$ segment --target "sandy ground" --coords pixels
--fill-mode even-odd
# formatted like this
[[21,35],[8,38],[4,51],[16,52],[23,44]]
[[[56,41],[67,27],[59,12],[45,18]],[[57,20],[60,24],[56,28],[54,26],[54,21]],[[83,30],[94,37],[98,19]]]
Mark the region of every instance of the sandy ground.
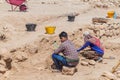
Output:
[[[106,52],[105,56],[113,56],[117,59],[112,60],[108,59],[105,59],[103,63],[98,63],[94,66],[83,66],[79,64],[78,67],[78,72],[71,76],[62,75],[61,73],[53,73],[46,69],[44,69],[45,61],[47,57],[51,54],[52,54],[52,48],[50,51],[49,47],[50,45],[46,43],[46,47],[44,43],[40,43],[41,39],[46,38],[50,39],[51,42],[55,41],[55,40],[59,42],[59,40],[56,36],[62,31],[65,31],[71,34],[72,33],[77,32],[79,28],[82,28],[92,24],[92,18],[95,17],[101,17],[105,18],[108,10],[114,10],[119,13],[119,8],[114,8],[116,7],[106,9],[100,8],[92,8],[90,4],[82,2],[78,0],[73,1],[71,0],[55,0],[49,1],[51,0],[44,0],[46,1],[41,0],[33,1],[35,0],[31,0],[27,2],[28,8],[28,12],[17,12],[19,11],[14,12],[8,11],[10,9],[10,5],[4,2],[0,4],[0,29],[2,34],[3,28],[4,27],[8,28],[7,29],[4,33],[5,33],[7,37],[7,41],[0,41],[0,47],[1,49],[6,48],[9,52],[13,49],[15,49],[19,51],[19,48],[24,48],[24,46],[29,45],[34,45],[40,48],[38,53],[31,56],[30,54],[29,58],[25,61],[16,63],[18,68],[17,70],[12,69],[10,72],[9,77],[9,78],[5,80],[57,80],[55,79],[62,80],[97,80],[97,79],[103,72],[104,71],[111,71],[112,67],[116,64],[119,59],[119,49],[116,54],[116,51],[106,50]],[[25,24],[28,23],[36,23],[37,27],[35,32],[27,32],[26,29]],[[56,29],[55,34],[51,35],[45,34],[45,26],[56,26]],[[69,22],[68,23],[66,14],[67,15],[74,12],[79,13],[74,22]],[[105,40],[106,42],[110,42],[113,44],[120,44],[119,39],[118,37],[114,39],[112,38],[108,39],[110,40]],[[81,34],[76,33],[76,35],[82,36],[81,35]],[[45,4],[41,4],[41,2],[45,2]],[[69,38],[72,39],[74,38]]]

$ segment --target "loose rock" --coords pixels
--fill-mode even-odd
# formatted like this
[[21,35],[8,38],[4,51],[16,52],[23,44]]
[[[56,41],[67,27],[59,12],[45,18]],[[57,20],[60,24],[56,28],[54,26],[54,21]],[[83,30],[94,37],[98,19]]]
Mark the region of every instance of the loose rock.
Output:
[[7,70],[5,67],[6,66],[0,65],[0,73],[4,74]]
[[29,53],[32,54],[38,53],[38,48],[36,47],[30,47],[28,50]]
[[62,73],[64,75],[74,75],[75,72],[77,72],[77,68],[73,67],[73,68],[63,66]]
[[84,61],[81,61],[81,65],[86,66],[88,66],[88,62]]
[[19,62],[24,61],[28,59],[28,54],[23,52],[16,52],[14,56],[15,60],[17,60]]
[[95,65],[97,63],[93,60],[90,60],[89,63],[91,65]]

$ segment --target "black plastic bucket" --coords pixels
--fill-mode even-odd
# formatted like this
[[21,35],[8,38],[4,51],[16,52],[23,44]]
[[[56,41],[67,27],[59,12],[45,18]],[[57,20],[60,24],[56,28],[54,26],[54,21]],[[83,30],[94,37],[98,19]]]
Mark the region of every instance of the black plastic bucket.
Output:
[[75,16],[68,16],[68,21],[74,22],[73,21],[75,20]]
[[35,31],[35,29],[37,25],[36,24],[28,23],[30,24],[26,24],[27,31]]

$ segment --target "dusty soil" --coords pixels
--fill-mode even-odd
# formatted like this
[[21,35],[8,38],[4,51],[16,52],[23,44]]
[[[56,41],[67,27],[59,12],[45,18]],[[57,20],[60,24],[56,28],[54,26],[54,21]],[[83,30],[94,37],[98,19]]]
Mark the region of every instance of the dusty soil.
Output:
[[[109,1],[105,3],[104,1],[96,0],[86,1],[88,0],[74,0],[76,1],[68,0],[51,0],[53,1],[47,0],[44,1],[40,0],[35,1],[33,0],[29,0],[27,4],[29,9],[28,8],[28,12],[24,12],[14,11],[16,12],[7,11],[10,9],[10,5],[3,1],[0,2],[0,32],[0,36],[6,36],[0,40],[0,48],[1,52],[0,57],[0,65],[5,66],[5,60],[9,58],[13,59],[12,60],[11,66],[12,68],[5,67],[6,71],[5,69],[2,74],[0,71],[0,80],[54,80],[56,79],[61,80],[61,79],[65,80],[69,79],[70,80],[97,80],[101,75],[104,71],[111,71],[113,66],[116,65],[119,60],[120,44],[119,39],[120,41],[119,35],[120,37],[120,26],[119,19],[113,20],[115,19],[109,19],[109,22],[105,24],[92,24],[92,18],[95,17],[100,17],[105,18],[107,14],[106,14],[108,10],[115,10],[118,14],[119,16],[119,1],[117,0],[113,2],[114,1]],[[72,40],[76,47],[77,48],[78,48],[83,45],[83,40],[82,33],[87,30],[91,32],[91,34],[101,39],[101,40],[105,47],[105,53],[104,57],[107,57],[112,56],[116,58],[114,59],[104,59],[102,63],[96,63],[95,66],[90,65],[86,66],[81,65],[81,63],[77,66],[78,72],[76,72],[73,76],[63,75],[60,73],[55,73],[51,72],[50,66],[52,62],[50,56],[53,52],[53,51],[57,47],[53,44],[55,40],[57,44],[61,44],[59,40],[58,35],[61,31],[65,31],[69,33],[69,39]],[[26,29],[25,24],[28,23],[36,23],[37,27],[35,32],[27,32]],[[56,26],[56,30],[55,34],[51,35],[45,34],[45,26]],[[80,14],[76,17],[74,22],[68,22],[67,20],[67,16],[72,13],[76,13]],[[80,54],[80,59],[82,60],[83,58]]]

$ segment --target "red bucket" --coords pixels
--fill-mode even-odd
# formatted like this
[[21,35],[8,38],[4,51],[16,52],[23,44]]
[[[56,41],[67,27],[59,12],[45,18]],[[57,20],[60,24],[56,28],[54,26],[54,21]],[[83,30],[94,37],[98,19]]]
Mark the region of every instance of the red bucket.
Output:
[[27,0],[8,0],[8,4],[9,2],[10,4],[19,6],[25,2]]

